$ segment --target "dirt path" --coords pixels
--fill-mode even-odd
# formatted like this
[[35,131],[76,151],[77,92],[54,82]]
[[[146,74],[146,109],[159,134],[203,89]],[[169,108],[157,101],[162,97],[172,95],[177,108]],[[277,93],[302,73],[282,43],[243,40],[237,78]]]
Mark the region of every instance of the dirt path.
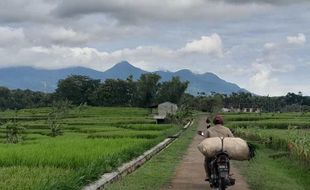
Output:
[[[206,190],[211,189],[208,182],[204,182],[205,176],[204,168],[203,166],[204,158],[197,148],[197,146],[203,139],[203,137],[196,135],[193,140],[186,153],[182,161],[178,167],[177,167],[176,171],[172,180],[168,186],[161,190],[168,190],[172,189],[177,190]],[[232,169],[233,176],[236,180],[236,184],[233,186],[228,188],[228,190],[249,190],[248,186],[244,179],[239,173],[237,169],[233,165],[231,169]],[[204,125],[205,118],[201,117],[199,120],[199,128],[202,128]]]

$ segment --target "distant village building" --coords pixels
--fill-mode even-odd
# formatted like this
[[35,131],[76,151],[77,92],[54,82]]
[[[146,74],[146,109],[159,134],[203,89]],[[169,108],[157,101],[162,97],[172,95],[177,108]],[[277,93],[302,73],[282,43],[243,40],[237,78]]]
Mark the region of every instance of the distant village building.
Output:
[[222,108],[222,112],[231,112],[231,109],[227,108]]
[[166,102],[159,104],[156,106],[152,106],[152,108],[158,107],[157,108],[157,113],[154,117],[157,121],[157,123],[164,123],[166,118],[168,114],[175,114],[177,111],[178,110],[178,106],[176,104],[169,102]]
[[244,107],[243,112],[248,113],[260,113],[261,111],[261,109],[259,108],[245,108]]
[[222,112],[227,112],[242,113],[240,112],[245,113],[260,113],[261,111],[261,109],[259,108],[242,108],[244,109],[236,108],[222,108]]
[[231,112],[237,113],[241,112],[241,109],[239,108],[231,108],[231,110],[230,108]]
[[261,113],[262,110],[259,108],[257,108],[253,111],[256,113]]

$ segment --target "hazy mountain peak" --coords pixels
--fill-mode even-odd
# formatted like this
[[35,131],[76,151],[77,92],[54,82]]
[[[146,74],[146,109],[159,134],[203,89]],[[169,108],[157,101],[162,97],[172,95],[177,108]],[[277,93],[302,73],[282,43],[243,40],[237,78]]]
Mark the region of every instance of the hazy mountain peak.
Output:
[[139,70],[143,70],[141,69],[136,67],[131,64],[127,61],[122,61],[116,64],[112,67],[109,69],[107,70],[120,70],[118,69],[122,70],[122,69],[126,70],[130,69],[128,70],[136,70],[134,69]]
[[215,74],[210,72],[207,72],[201,75],[204,77],[206,77],[210,79],[221,80],[223,80]]
[[146,73],[148,72],[134,66],[127,61],[122,61],[116,64],[112,67],[104,72],[103,73],[103,79],[112,78],[126,79],[129,75],[132,75],[134,79],[138,79],[139,78],[141,74]]
[[[47,91],[51,92],[56,89],[58,80],[63,79],[72,74],[81,75],[86,75],[92,78],[104,80],[107,79],[126,79],[130,75],[132,75],[134,79],[138,79],[143,74],[148,72],[134,66],[127,61],[123,61],[118,63],[111,68],[103,72],[81,67],[75,67],[63,69],[53,70],[36,69],[29,67],[15,67],[0,69],[0,86],[5,86],[14,89],[18,88],[25,89],[29,89],[39,91]],[[179,76],[182,81],[189,81],[190,83],[188,88],[188,92],[196,96],[198,92],[203,92],[207,93],[214,92],[229,94],[233,92],[246,91],[235,84],[227,82],[216,75],[212,73],[208,72],[204,74],[196,74],[187,69],[183,69],[176,72],[164,71],[153,72],[161,75],[161,81],[165,81],[169,80],[174,76]]]
[[187,69],[182,69],[180,70],[179,70],[175,73],[189,74],[194,74],[191,70]]

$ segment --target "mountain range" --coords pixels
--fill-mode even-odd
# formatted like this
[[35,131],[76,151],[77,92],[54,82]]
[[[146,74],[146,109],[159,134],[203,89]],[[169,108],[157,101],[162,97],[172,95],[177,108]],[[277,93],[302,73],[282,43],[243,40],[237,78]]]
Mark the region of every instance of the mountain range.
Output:
[[[63,79],[70,75],[85,75],[95,79],[99,79],[104,80],[109,78],[116,79],[126,79],[130,75],[132,75],[134,79],[138,79],[140,75],[149,72],[136,67],[135,67],[126,61],[122,61],[106,71],[102,72],[87,68],[81,67],[76,67],[54,70],[50,70],[38,69],[30,67],[13,67],[0,69],[0,86],[4,86],[13,89],[30,89],[35,91],[52,92],[56,89],[58,80]],[[216,75],[212,73],[196,74],[186,69],[175,72],[165,71],[159,71],[153,72],[161,75],[161,81],[165,81],[169,80],[174,76],[179,76],[182,81],[189,81],[190,83],[187,92],[188,92],[196,96],[198,92],[204,92],[208,94],[214,92],[229,94],[233,92],[241,92],[239,91],[247,92],[247,90],[241,88],[237,85],[226,81],[220,78]]]

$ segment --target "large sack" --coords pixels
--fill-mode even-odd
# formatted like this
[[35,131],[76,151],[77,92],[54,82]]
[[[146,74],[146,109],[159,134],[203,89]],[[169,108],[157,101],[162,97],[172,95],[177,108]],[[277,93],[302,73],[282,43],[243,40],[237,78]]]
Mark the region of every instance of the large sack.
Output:
[[[223,140],[223,150],[227,152],[230,158],[230,159],[235,160],[243,161],[244,160],[249,160],[250,156],[249,148],[247,142],[240,138],[229,137],[225,137]],[[222,148],[222,141],[220,137],[213,137],[211,138],[207,138],[201,142],[198,146],[198,148],[202,154],[209,158],[215,156]]]

